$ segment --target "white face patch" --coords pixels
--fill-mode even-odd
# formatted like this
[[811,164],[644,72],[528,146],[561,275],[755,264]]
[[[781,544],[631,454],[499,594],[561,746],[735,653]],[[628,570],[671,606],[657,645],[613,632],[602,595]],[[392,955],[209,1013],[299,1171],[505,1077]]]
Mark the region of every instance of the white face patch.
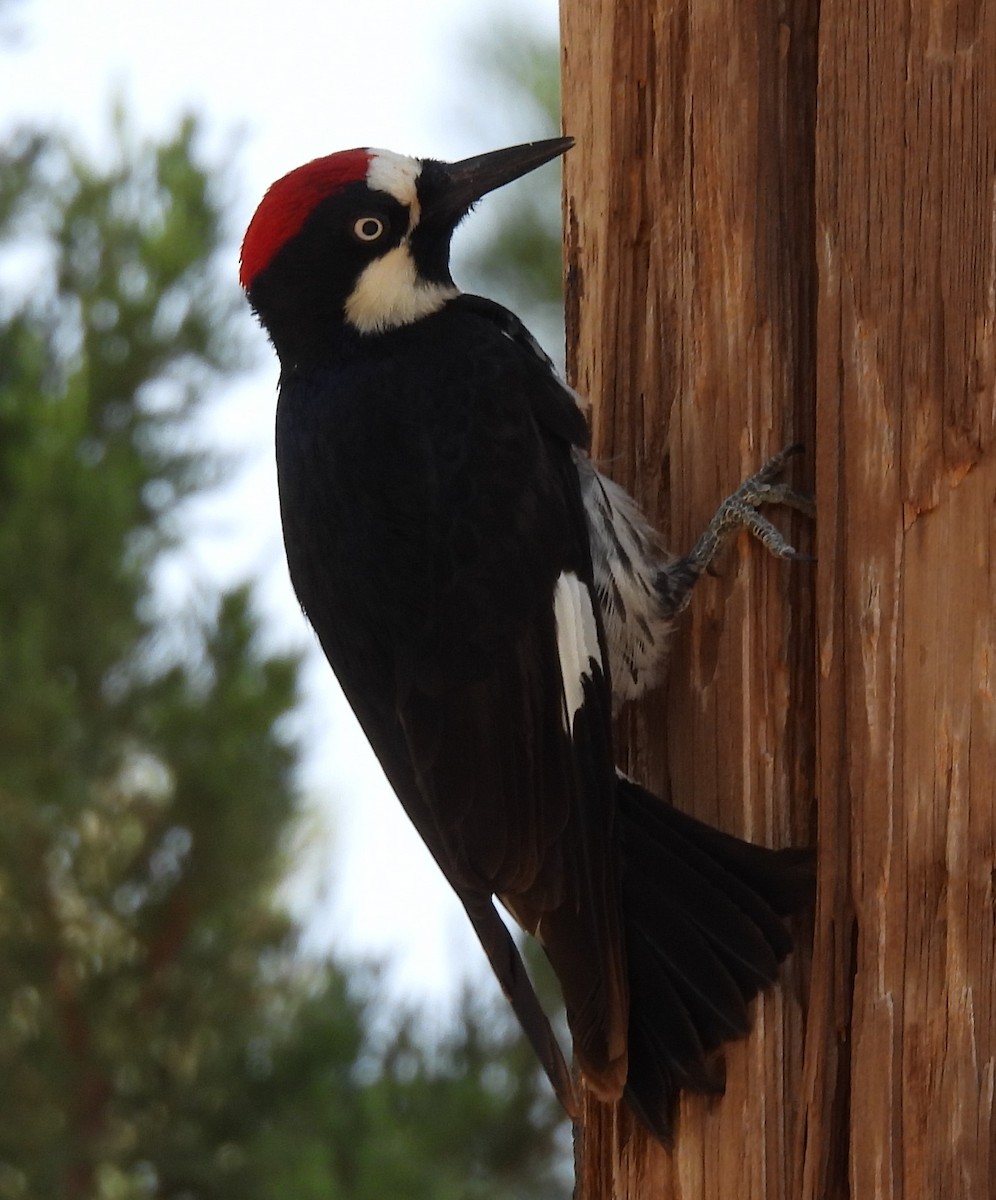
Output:
[[363,271],[345,305],[346,320],[361,333],[374,333],[412,323],[437,311],[449,300],[460,294],[455,285],[427,282],[419,277],[406,240],[369,264]]
[[417,190],[417,181],[422,168],[419,160],[388,151],[372,149],[368,151],[372,156],[367,172],[367,184],[372,189],[385,192],[410,210],[410,229],[418,223],[420,212]]
[[372,157],[366,174],[369,187],[389,195],[409,210],[409,227],[404,241],[364,268],[345,306],[346,320],[361,333],[375,333],[412,323],[437,311],[449,300],[460,294],[455,285],[427,281],[420,278],[411,255],[409,239],[421,216],[416,184],[422,167],[419,160],[382,150],[369,150]]
[[564,720],[565,730],[572,733],[575,717],[583,702],[583,678],[592,679],[592,664],[602,667],[596,620],[590,591],[573,572],[563,572],[557,582],[554,595],[554,607],[559,655],[565,700]]

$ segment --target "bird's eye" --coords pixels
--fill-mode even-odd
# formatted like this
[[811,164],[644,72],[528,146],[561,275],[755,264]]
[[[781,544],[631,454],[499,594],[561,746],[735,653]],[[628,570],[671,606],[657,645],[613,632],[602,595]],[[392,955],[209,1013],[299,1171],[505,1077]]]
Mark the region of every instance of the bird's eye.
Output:
[[386,223],[382,218],[371,216],[360,217],[354,224],[353,229],[354,237],[363,242],[372,242],[377,240],[385,234],[387,227]]

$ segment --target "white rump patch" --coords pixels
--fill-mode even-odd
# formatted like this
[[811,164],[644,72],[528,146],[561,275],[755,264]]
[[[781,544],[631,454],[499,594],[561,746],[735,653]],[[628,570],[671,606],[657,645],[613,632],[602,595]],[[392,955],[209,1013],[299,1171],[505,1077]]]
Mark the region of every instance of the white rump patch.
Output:
[[565,698],[564,721],[565,730],[572,733],[575,717],[583,702],[583,678],[592,679],[592,664],[601,669],[602,663],[596,620],[590,591],[573,572],[562,572],[557,582],[554,597],[554,607],[560,664]]
[[575,460],[580,479],[591,550],[595,592],[599,603],[611,672],[614,713],[625,702],[652,688],[663,673],[674,615],[668,608],[657,581],[672,559],[631,497],[612,481],[598,472],[587,456],[575,450]]
[[406,240],[368,265],[361,274],[353,291],[346,302],[345,313],[347,321],[361,333],[374,333],[412,323],[441,309],[447,301],[460,294],[455,285],[424,281],[419,277]]

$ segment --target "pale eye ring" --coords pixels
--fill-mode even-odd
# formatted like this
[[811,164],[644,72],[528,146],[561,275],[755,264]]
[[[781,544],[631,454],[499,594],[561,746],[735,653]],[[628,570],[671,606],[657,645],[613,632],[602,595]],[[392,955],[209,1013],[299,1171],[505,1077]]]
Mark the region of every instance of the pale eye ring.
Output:
[[378,216],[366,215],[356,220],[353,226],[353,234],[360,242],[373,242],[379,239],[385,234],[387,227],[386,222]]

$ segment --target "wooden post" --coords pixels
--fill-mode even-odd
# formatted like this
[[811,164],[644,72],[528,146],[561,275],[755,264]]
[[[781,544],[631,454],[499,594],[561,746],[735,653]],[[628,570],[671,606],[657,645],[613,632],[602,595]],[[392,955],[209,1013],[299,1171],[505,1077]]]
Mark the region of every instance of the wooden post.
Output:
[[[819,789],[827,913],[819,926],[814,987],[806,1070],[807,1125],[813,1140],[802,1196],[822,1196],[822,1175],[855,1197],[991,1199],[996,1193],[992,1108],[996,1043],[993,876],[996,841],[996,448],[993,444],[996,367],[996,5],[987,3],[908,5],[880,0],[832,0],[821,9],[816,252],[819,272],[817,474],[819,500]],[[848,1163],[834,1149],[828,1106],[848,1138]]]
[[580,1200],[934,1200],[996,1197],[993,1102],[996,1043],[994,876],[996,844],[996,2],[985,0],[910,5],[894,0],[763,0],[758,4],[656,0],[562,0],[565,129],[579,140],[566,161],[569,374],[592,403],[596,457],[638,496],[677,550],[687,550],[719,499],[786,441],[803,439],[809,454],[794,482],[817,489],[816,539],[797,518],[781,522],[801,548],[816,548],[816,568],[778,564],[742,536],[716,578],[702,581],[677,637],[667,693],[626,715],[619,729],[627,768],[686,808],[728,829],[775,846],[820,838],[820,880],[811,965],[807,930],[778,990],[755,1005],[755,1033],[727,1051],[727,1096],[683,1101],[674,1154],[656,1148],[627,1114],[587,1102],[579,1139]]

